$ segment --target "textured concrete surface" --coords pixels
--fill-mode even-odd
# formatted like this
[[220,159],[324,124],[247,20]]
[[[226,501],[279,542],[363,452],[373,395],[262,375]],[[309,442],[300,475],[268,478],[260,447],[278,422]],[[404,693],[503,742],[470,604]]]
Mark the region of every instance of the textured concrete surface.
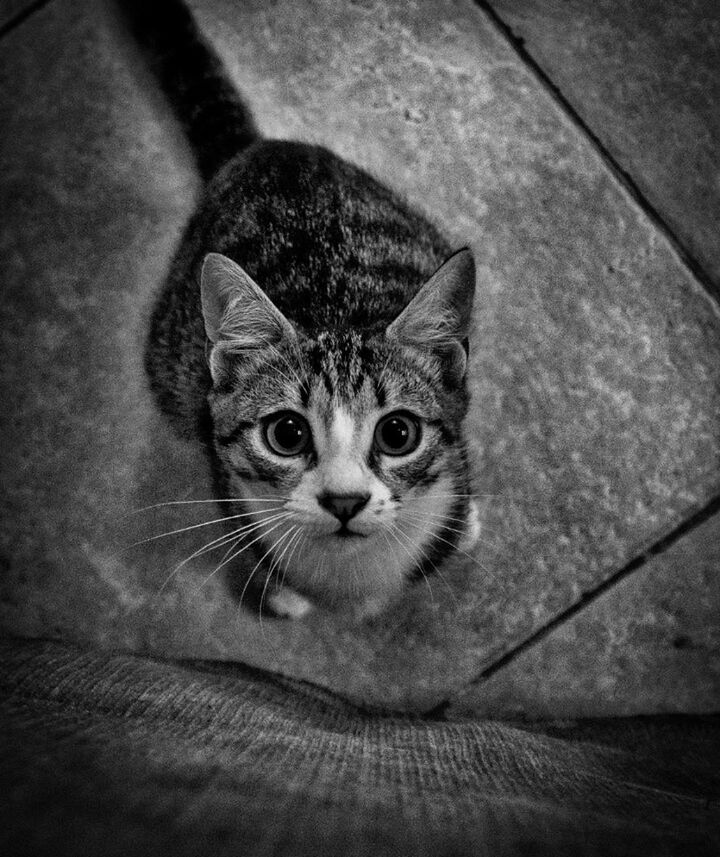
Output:
[[648,711],[670,713],[693,710],[718,711],[720,696],[720,588],[717,577],[720,566],[720,513],[711,518],[621,582],[488,679],[474,684],[449,708],[448,716],[474,715],[485,712],[512,718],[530,711],[545,717],[592,717],[615,716],[635,711],[640,698]]
[[[459,694],[467,711],[553,713],[548,697],[536,681],[495,673],[493,704],[466,688],[482,670],[573,604],[720,492],[720,319],[716,308],[589,145],[483,15],[470,2],[364,3],[193,3],[265,134],[323,142],[403,191],[460,242],[471,241],[479,263],[479,297],[472,360],[473,404],[468,426],[485,535],[474,556],[449,563],[429,587],[417,586],[398,609],[375,623],[352,629],[345,618],[319,614],[299,623],[256,619],[236,606],[210,557],[197,558],[172,575],[173,567],[208,540],[202,528],[130,548],[136,540],[217,516],[210,503],[202,516],[181,506],[130,514],[155,502],[211,497],[206,464],[199,449],[171,437],[147,391],[140,354],[150,306],[199,187],[189,152],[152,80],[101,4],[56,0],[4,39],[2,46],[3,208],[3,533],[2,623],[16,634],[57,636],[177,656],[235,658],[324,684],[357,700],[396,707],[427,708]],[[585,660],[545,662],[552,681],[565,687],[558,711],[585,712],[607,682],[629,668],[639,689],[653,682],[655,644],[633,620],[627,650],[621,650],[599,629],[585,656],[606,665],[594,673]],[[675,633],[690,638],[707,616],[708,576],[694,575],[677,596],[690,605]],[[672,698],[640,693],[606,704],[605,713],[667,709]],[[688,711],[713,699],[706,680],[719,660],[715,646],[687,694]],[[648,588],[628,578],[622,615],[643,616],[648,608]]]
[[720,5],[714,0],[548,0],[493,0],[491,6],[523,41],[527,50],[631,177],[693,255],[711,275],[720,296],[720,243],[716,229],[720,219]]

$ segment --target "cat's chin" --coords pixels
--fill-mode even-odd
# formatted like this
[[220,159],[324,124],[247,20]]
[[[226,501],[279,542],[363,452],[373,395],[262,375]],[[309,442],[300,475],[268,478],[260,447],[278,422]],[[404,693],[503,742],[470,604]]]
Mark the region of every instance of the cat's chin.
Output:
[[378,531],[363,532],[342,528],[327,532],[323,532],[314,536],[315,545],[324,551],[330,551],[335,554],[355,553],[372,550],[374,537],[378,535]]
[[366,538],[371,534],[345,529],[338,529],[330,534],[333,538],[343,541],[345,540],[362,539]]

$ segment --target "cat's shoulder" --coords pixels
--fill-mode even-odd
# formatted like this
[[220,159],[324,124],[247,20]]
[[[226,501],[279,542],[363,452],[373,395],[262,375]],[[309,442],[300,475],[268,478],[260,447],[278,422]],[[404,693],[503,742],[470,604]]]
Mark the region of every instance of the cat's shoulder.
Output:
[[217,196],[238,186],[249,189],[264,201],[273,198],[286,198],[292,196],[311,196],[320,204],[331,201],[324,198],[323,191],[345,195],[354,195],[382,199],[395,199],[396,195],[365,169],[350,162],[322,145],[293,140],[260,139],[253,143],[228,162],[211,183],[210,194]]

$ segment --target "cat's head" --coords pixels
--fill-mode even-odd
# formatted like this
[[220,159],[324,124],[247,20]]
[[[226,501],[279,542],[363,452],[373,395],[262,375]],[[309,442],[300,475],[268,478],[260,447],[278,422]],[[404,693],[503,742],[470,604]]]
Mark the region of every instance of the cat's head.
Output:
[[209,397],[216,450],[228,496],[244,500],[237,550],[252,544],[264,556],[264,573],[274,569],[298,590],[327,605],[363,602],[381,605],[392,599],[412,576],[430,572],[462,536],[468,505],[468,480],[461,424],[467,405],[466,383],[467,343],[474,290],[474,264],[470,250],[460,250],[437,271],[386,329],[372,335],[348,329],[326,330],[311,336],[293,326],[242,268],[224,255],[208,254],[202,269],[202,302],[213,387]]

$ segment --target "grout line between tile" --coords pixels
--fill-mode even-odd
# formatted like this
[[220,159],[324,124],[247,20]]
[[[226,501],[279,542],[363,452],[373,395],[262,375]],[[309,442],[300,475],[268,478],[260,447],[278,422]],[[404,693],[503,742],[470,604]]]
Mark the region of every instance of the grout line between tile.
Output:
[[608,591],[630,576],[653,558],[663,553],[690,532],[720,512],[720,494],[701,509],[686,519],[665,536],[656,542],[617,571],[592,590],[584,594],[581,599],[557,615],[550,621],[484,669],[473,679],[468,682],[468,686],[479,684],[515,660],[522,654],[544,639],[556,629],[582,611]]
[[0,40],[30,17],[35,13],[41,10],[44,6],[48,5],[51,0],[36,0],[36,2],[31,3],[22,10],[9,19],[5,24],[0,25]]
[[589,141],[606,166],[633,201],[668,242],[680,260],[715,303],[716,308],[720,308],[720,287],[685,245],[662,215],[641,190],[629,172],[625,170],[560,89],[524,46],[524,42],[500,16],[487,0],[473,0],[475,6],[479,8],[516,53],[525,66],[529,69],[562,110]]
[[[658,231],[662,234],[678,257],[717,308],[720,306],[720,287],[678,237],[668,223],[646,196],[629,173],[625,170],[554,82],[524,46],[522,38],[518,37],[487,0],[472,0],[506,41],[559,107],[589,142],[616,180]],[[649,560],[663,553],[680,539],[720,511],[720,496],[719,495],[646,550],[637,556],[575,603],[489,665],[469,682],[468,686],[479,684],[515,660],[608,591],[646,564]]]

